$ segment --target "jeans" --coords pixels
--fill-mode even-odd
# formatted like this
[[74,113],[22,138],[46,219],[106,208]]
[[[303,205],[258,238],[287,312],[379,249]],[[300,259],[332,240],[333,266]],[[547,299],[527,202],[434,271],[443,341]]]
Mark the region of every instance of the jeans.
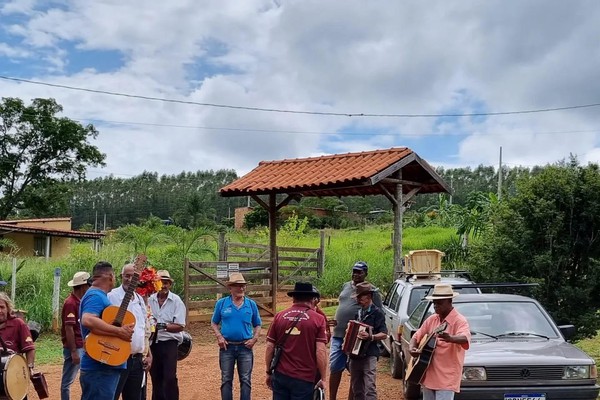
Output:
[[272,376],[272,382],[273,400],[312,400],[315,386],[315,383],[293,378],[275,371]]
[[423,395],[423,400],[453,400],[454,398],[454,392],[450,390],[433,390],[422,387]]
[[127,369],[121,370],[118,386],[114,396],[114,400],[118,400],[121,395],[123,400],[141,400],[142,396],[142,387],[143,378],[144,378],[143,358],[141,354],[136,354],[129,357],[127,361]]
[[333,337],[331,339],[330,346],[329,365],[331,373],[341,372],[346,368],[348,359],[346,354],[342,350],[343,338]]
[[234,365],[237,361],[237,367],[240,384],[240,400],[251,400],[251,379],[253,364],[253,351],[242,344],[238,345],[234,345],[228,344],[226,350],[219,350],[219,361],[221,372],[221,400],[233,400],[233,395],[232,390],[234,375]]
[[80,382],[82,390],[81,400],[113,400],[121,372],[121,369],[101,369],[103,370],[80,371]]
[[[62,372],[61,385],[61,400],[70,400],[70,387],[72,383],[73,383],[80,368],[80,364],[73,364],[71,355],[71,351],[69,349],[63,348],[63,355],[64,359]],[[82,347],[77,349],[81,360],[84,351]]]

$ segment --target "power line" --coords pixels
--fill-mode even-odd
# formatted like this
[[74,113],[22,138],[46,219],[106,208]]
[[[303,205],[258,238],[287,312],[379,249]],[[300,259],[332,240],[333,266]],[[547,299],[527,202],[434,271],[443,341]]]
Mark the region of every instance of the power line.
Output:
[[241,110],[279,113],[313,115],[326,116],[363,117],[411,118],[431,118],[454,117],[469,117],[492,116],[525,114],[540,113],[597,107],[600,106],[600,103],[596,103],[550,108],[500,112],[452,114],[397,114],[375,113],[350,113],[310,111],[268,108],[209,103],[155,97],[101,90],[37,81],[5,76],[0,75],[0,79],[38,85],[92,93],[154,101],[191,105],[210,107]]

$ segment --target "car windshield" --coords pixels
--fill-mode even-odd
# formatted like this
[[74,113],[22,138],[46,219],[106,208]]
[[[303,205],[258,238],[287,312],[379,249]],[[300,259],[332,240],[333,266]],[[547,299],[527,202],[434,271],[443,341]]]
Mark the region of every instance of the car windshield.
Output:
[[531,336],[553,338],[559,337],[552,323],[545,315],[537,304],[532,302],[474,302],[472,303],[455,303],[456,309],[467,318],[474,337],[489,337],[489,335],[513,338]]
[[[432,289],[432,287],[415,287],[412,291],[410,297],[407,312],[410,316],[417,306]],[[454,290],[463,294],[475,294],[480,292],[477,288],[473,288],[461,287]]]

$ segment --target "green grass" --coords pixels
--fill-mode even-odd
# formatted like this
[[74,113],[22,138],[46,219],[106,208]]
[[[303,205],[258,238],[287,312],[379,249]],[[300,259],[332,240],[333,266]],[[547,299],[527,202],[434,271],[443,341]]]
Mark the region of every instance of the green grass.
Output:
[[55,334],[47,333],[40,336],[36,342],[36,364],[58,364],[62,363],[63,359],[62,351],[63,347],[60,336]]

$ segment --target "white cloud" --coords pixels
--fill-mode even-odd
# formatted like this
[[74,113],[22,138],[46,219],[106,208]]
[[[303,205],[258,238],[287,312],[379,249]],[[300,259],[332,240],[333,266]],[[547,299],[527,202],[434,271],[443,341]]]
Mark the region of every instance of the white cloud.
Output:
[[[528,0],[507,4],[501,1],[421,2],[326,2],[311,0],[279,4],[264,0],[237,2],[157,2],[127,1],[80,2],[64,0],[64,6],[44,11],[36,8],[33,0],[5,4],[0,13],[27,15],[24,23],[9,21],[6,32],[22,44],[0,46],[0,55],[36,54],[47,62],[47,72],[33,74],[30,78],[67,85],[191,101],[257,107],[329,112],[424,114],[523,110],[599,102],[600,49],[595,42],[600,35],[600,4],[594,1],[569,2]],[[65,106],[65,115],[79,118],[238,129],[242,131],[173,128],[153,126],[100,125],[99,147],[108,154],[108,171],[126,175],[148,170],[174,174],[184,170],[232,168],[245,173],[262,160],[311,156],[326,151],[345,152],[404,145],[406,139],[397,134],[428,135],[421,156],[438,164],[468,165],[497,164],[498,148],[503,146],[506,163],[529,165],[551,162],[576,154],[584,161],[600,161],[600,150],[598,128],[598,108],[549,113],[473,118],[355,118],[257,112],[164,103],[2,82],[1,91],[24,98],[52,96]],[[70,47],[81,50],[111,50],[121,53],[123,64],[107,73],[98,68],[69,73]],[[333,132],[351,125],[355,131],[388,133],[371,137],[259,132],[255,130]],[[461,138],[456,150],[440,157],[438,137],[431,133]]]

